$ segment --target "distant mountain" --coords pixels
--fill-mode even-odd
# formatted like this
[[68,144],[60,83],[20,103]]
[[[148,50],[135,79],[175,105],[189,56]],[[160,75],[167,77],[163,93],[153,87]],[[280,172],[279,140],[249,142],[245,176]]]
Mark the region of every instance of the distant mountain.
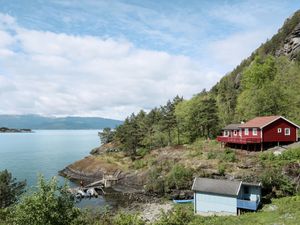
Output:
[[0,115],[0,127],[18,128],[41,129],[102,129],[106,127],[114,128],[119,125],[123,123],[122,121],[118,120],[109,119],[98,117],[47,117],[36,115]]

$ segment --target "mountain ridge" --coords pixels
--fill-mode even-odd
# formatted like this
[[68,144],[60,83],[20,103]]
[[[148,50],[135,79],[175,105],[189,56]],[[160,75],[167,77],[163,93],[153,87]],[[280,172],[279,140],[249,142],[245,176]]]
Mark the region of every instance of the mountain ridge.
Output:
[[102,129],[106,127],[114,128],[119,125],[123,123],[121,120],[117,120],[99,117],[84,117],[76,116],[56,117],[52,117],[42,116],[34,114],[14,115],[6,115],[2,114],[4,115],[0,115],[0,127],[5,127],[14,128],[21,129],[19,128],[40,129],[47,129],[51,130],[56,129]]

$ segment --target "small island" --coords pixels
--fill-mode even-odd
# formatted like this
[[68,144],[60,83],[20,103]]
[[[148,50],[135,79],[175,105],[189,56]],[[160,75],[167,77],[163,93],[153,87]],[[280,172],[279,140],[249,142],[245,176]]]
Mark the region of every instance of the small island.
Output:
[[0,133],[30,133],[33,131],[30,129],[20,129],[10,128],[4,127],[0,127]]

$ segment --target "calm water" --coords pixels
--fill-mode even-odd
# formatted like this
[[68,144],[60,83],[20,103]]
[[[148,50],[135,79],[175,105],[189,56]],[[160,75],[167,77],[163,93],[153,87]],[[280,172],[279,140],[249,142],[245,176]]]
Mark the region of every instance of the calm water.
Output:
[[[0,133],[0,170],[8,169],[17,179],[22,180],[26,179],[29,187],[36,185],[37,179],[37,175],[41,172],[47,179],[53,176],[57,176],[57,172],[69,164],[88,155],[91,149],[100,145],[100,141],[96,130],[39,130],[32,133]],[[105,200],[102,197],[97,199],[87,200],[78,204],[82,206],[95,205],[101,205],[105,204]],[[63,178],[59,177],[59,181],[63,183]],[[69,183],[72,187],[75,184]]]

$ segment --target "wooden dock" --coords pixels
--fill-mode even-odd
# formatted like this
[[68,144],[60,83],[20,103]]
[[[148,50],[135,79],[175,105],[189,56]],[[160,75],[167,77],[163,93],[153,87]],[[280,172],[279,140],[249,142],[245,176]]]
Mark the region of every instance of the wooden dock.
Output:
[[104,188],[108,188],[115,184],[116,184],[119,179],[118,176],[120,173],[121,172],[117,172],[117,174],[113,175],[109,175],[105,176],[100,180],[93,182],[83,187],[70,188],[69,191],[72,194],[76,197],[82,198],[83,197],[96,197],[101,194],[105,195],[105,193]]

